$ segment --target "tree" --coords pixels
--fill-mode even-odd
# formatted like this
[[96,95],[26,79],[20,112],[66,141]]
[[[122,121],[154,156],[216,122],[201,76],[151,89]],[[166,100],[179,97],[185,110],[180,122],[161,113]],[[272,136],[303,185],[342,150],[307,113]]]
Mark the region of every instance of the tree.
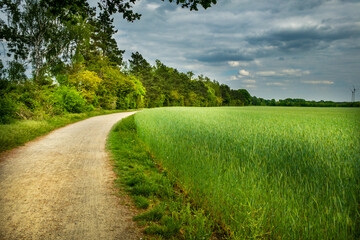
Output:
[[251,101],[251,96],[246,89],[240,89],[236,90],[230,90],[231,101],[230,105],[239,106],[244,106],[250,105]]
[[33,68],[34,81],[40,82],[45,74],[48,68],[57,61],[60,55],[64,53],[71,41],[72,36],[69,32],[68,24],[60,17],[51,13],[52,8],[48,8],[44,1],[34,0],[3,0],[0,3],[1,10],[6,13],[8,17],[8,21],[7,25],[2,19],[0,22],[0,38],[6,41],[9,52],[8,57],[12,56],[16,60],[21,60],[25,63],[31,63]]
[[230,91],[231,91],[229,86],[225,84],[221,84],[220,87],[221,96],[223,100],[223,103],[222,101],[223,106],[229,106],[231,101]]
[[137,53],[132,53],[131,58],[129,61],[130,65],[130,73],[138,78],[142,83],[146,90],[145,100],[145,106],[149,107],[153,107],[162,106],[164,101],[164,96],[161,95],[159,83],[158,78],[154,77],[153,70],[152,66],[147,62],[139,52],[135,52]]
[[91,37],[93,41],[91,47],[93,52],[109,59],[112,64],[119,66],[121,66],[123,63],[122,55],[124,54],[125,50],[119,50],[117,43],[113,37],[113,35],[118,32],[113,25],[114,20],[111,16],[108,10],[108,6],[99,3],[99,7],[101,11],[96,19],[92,20],[91,22],[94,27],[94,30]]
[[138,77],[143,78],[150,78],[152,69],[151,65],[147,62],[139,52],[135,52],[137,53],[132,53],[131,58],[129,61],[130,65],[130,73]]
[[84,70],[71,75],[69,75],[68,81],[69,85],[74,87],[76,88],[78,92],[80,92],[87,102],[94,105],[97,105],[97,99],[98,101],[96,94],[95,94],[98,89],[98,87],[102,81],[102,79],[98,77],[97,73],[92,71]]
[[9,65],[7,71],[7,78],[10,82],[15,83],[22,83],[26,81],[27,79],[25,72],[26,70],[23,64],[20,63],[16,61],[11,61],[7,64]]

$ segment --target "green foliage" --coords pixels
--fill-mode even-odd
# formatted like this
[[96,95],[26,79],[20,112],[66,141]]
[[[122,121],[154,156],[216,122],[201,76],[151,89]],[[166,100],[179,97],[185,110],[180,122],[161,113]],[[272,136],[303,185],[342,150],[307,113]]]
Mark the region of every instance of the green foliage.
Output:
[[11,95],[12,99],[17,103],[18,107],[17,115],[23,119],[42,120],[52,116],[58,114],[58,110],[55,106],[55,100],[53,94],[54,88],[50,86],[40,86],[32,82],[26,82],[21,85],[14,85],[12,91],[9,91],[9,95]]
[[87,110],[86,103],[86,102],[79,92],[77,92],[74,88],[70,88],[63,86],[57,89],[55,93],[55,97],[57,101],[56,105],[61,109],[63,109],[70,113],[79,113],[83,112]]
[[15,103],[8,97],[5,95],[0,98],[0,124],[7,124],[12,122],[16,116],[15,114],[17,107]]
[[24,83],[27,79],[25,72],[26,70],[24,65],[20,63],[15,61],[10,61],[9,64],[7,71],[7,78],[10,82],[15,83]]
[[282,239],[356,239],[359,235],[360,212],[358,207],[360,202],[360,165],[359,161],[360,143],[360,109],[248,107],[246,108],[166,108],[145,110],[135,115],[138,134],[156,156],[160,157],[162,166],[177,179],[183,190],[196,206],[201,206],[206,212],[210,213],[233,239],[259,238]]
[[97,98],[95,92],[97,91],[102,79],[98,77],[97,73],[92,71],[84,70],[79,72],[69,75],[68,80],[68,82],[70,86],[74,86],[82,95],[87,102],[87,103],[95,105],[97,104]]
[[119,50],[116,42],[113,36],[117,32],[113,25],[113,18],[110,18],[111,14],[107,11],[106,6],[99,4],[101,11],[95,21],[93,21],[94,31],[92,36],[93,42],[91,46],[92,51],[94,51],[103,56],[106,56],[112,64],[119,66],[123,65],[122,56],[125,50]]
[[247,90],[243,89],[239,89],[237,90],[231,90],[230,93],[231,98],[230,102],[230,106],[245,106],[250,105],[251,101],[251,96],[248,92]]

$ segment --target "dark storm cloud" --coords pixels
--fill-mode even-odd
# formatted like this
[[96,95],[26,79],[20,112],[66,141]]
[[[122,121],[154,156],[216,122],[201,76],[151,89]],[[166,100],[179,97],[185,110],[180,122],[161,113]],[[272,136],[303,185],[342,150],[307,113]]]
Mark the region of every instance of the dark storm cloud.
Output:
[[212,49],[214,50],[209,50],[205,52],[198,55],[192,56],[191,57],[191,58],[201,62],[214,63],[226,62],[231,61],[245,61],[245,62],[254,60],[253,58],[242,53],[238,50],[226,49]]
[[289,52],[290,51],[306,51],[317,48],[324,48],[328,47],[330,43],[338,40],[342,40],[360,38],[360,29],[355,25],[351,25],[347,26],[339,27],[335,29],[331,27],[307,27],[296,29],[276,30],[272,32],[268,32],[262,35],[258,36],[247,37],[248,44],[257,45],[264,45],[271,46],[275,47],[280,50]]
[[311,9],[317,7],[318,7],[324,3],[325,2],[330,1],[328,0],[301,0],[299,1],[293,1],[293,5],[296,9],[300,10],[304,10]]
[[346,2],[355,3],[359,3],[359,0],[341,0],[341,2]]

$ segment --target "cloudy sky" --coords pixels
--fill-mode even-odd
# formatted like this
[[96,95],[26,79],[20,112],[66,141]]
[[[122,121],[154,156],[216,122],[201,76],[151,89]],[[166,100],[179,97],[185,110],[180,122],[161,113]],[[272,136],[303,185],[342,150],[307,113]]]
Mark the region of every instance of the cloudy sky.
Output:
[[[174,67],[183,72],[192,71],[197,75],[202,74],[227,85],[234,89],[245,88],[253,95],[267,99],[300,98],[313,100],[351,101],[351,87],[360,87],[360,0],[218,0],[218,4],[208,9],[191,12],[176,5],[156,0],[140,0],[133,9],[142,14],[141,20],[131,23],[126,22],[119,14],[115,16],[115,25],[119,32],[115,36],[120,48],[126,50],[125,58],[129,58],[132,52],[138,51],[152,64],[158,59],[168,66]],[[355,98],[360,100],[360,88]]]

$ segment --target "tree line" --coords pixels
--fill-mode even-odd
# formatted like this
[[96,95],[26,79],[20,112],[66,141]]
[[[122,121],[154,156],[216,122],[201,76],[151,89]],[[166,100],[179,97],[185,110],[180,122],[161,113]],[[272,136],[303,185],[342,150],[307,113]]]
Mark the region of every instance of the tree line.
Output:
[[277,101],[274,99],[269,100],[267,99],[259,98],[255,96],[251,96],[251,105],[258,106],[285,106],[306,107],[360,107],[360,102],[343,102],[323,101],[325,100],[317,101],[310,101],[303,99],[295,98],[291,98],[281,99]]

